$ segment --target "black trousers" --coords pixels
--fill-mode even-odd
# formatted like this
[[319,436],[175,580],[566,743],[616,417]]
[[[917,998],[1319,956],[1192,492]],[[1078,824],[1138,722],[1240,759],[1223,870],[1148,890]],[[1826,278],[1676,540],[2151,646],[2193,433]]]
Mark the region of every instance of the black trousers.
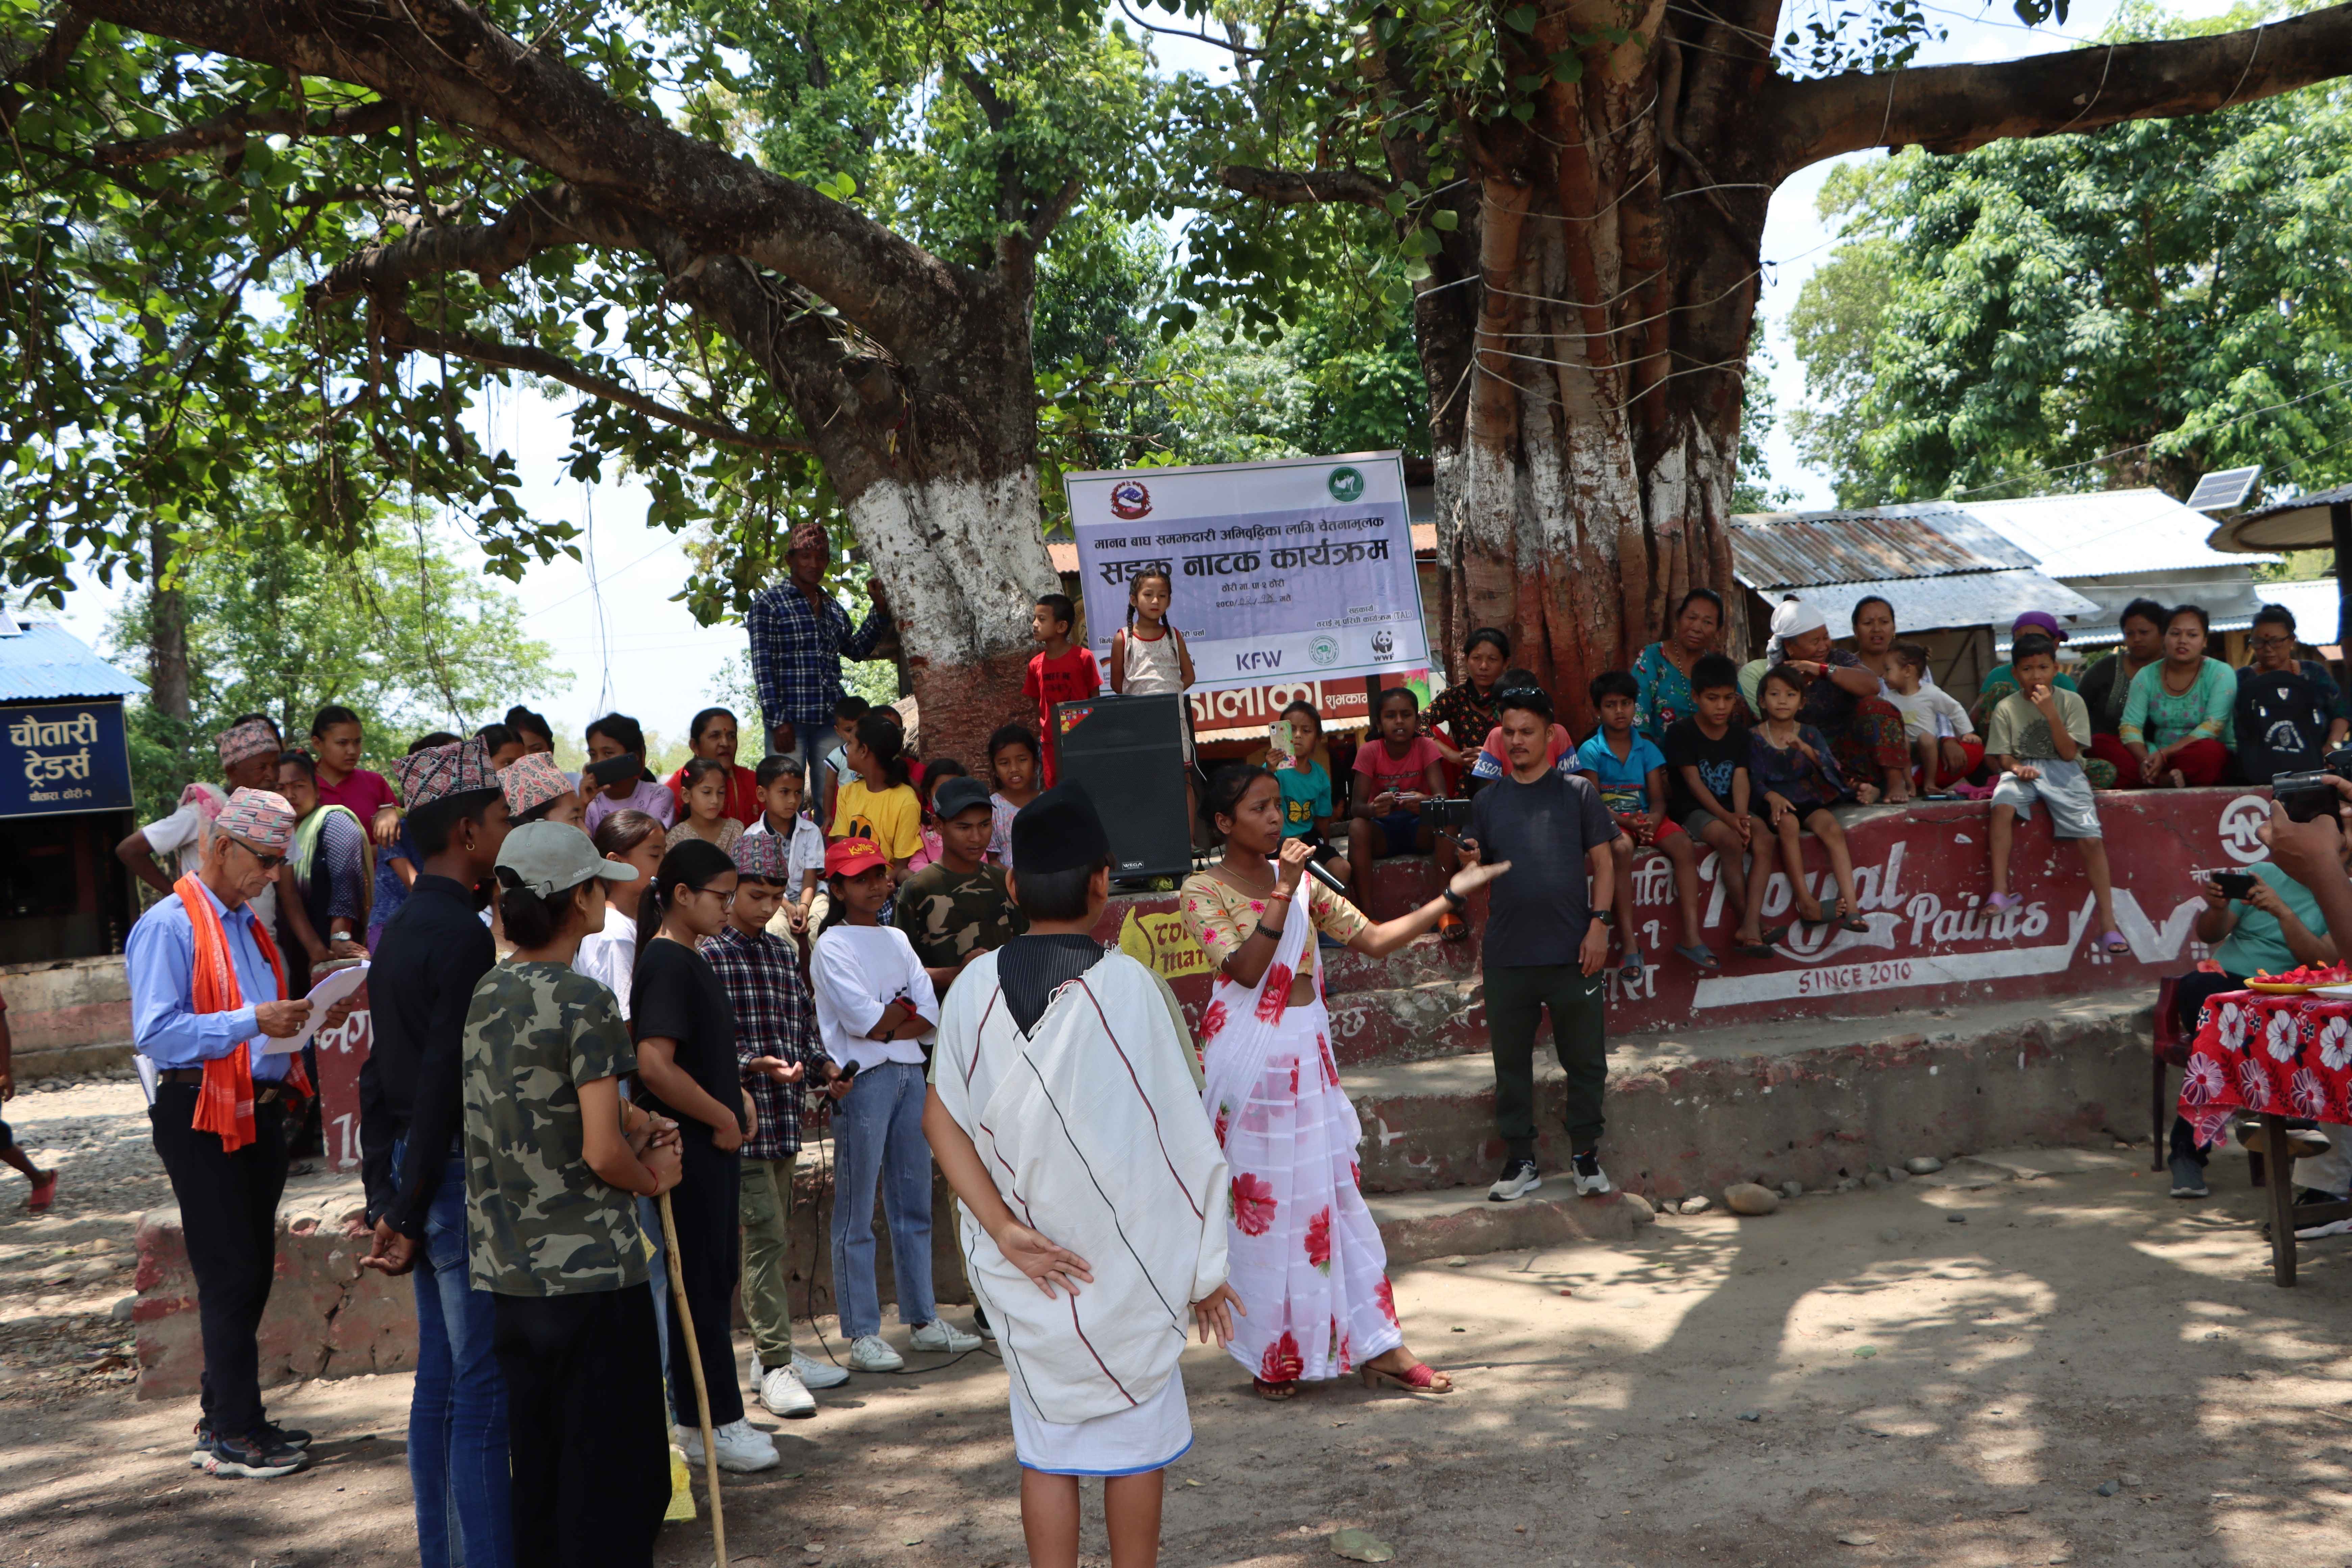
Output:
[[[732,1357],[732,1299],[739,1280],[740,1258],[740,1162],[738,1154],[719,1152],[689,1129],[681,1180],[670,1194],[677,1242],[677,1254],[700,1355],[714,1427],[744,1417],[740,1382]],[[689,1429],[698,1426],[698,1415],[682,1318],[674,1305],[668,1315],[670,1390],[677,1424]]]
[[1607,1068],[1605,976],[1584,974],[1577,963],[1559,965],[1486,965],[1483,971],[1485,999],[1496,1078],[1494,1102],[1498,1134],[1505,1143],[1507,1159],[1532,1158],[1538,1133],[1534,1079],[1534,1039],[1542,1014],[1549,1012],[1555,1049],[1566,1078],[1565,1125],[1572,1153],[1595,1150],[1604,1130],[1603,1103]]
[[661,1370],[651,1298],[643,1285],[612,1290],[543,1297],[495,1296],[493,1344],[507,1392],[515,1568],[647,1568],[670,1494],[667,1425],[661,1393]]
[[168,1175],[180,1210],[184,1242],[197,1286],[197,1305],[204,1352],[201,1396],[204,1416],[224,1436],[240,1438],[261,1426],[266,1415],[259,1393],[257,1332],[274,1279],[277,1208],[285,1184],[289,1162],[279,1102],[256,1104],[256,1141],[230,1154],[217,1135],[191,1127],[199,1091],[197,1085],[159,1084],[150,1113],[152,1142]]
[[[2245,978],[2199,970],[2179,977],[2175,992],[2176,1025],[2185,1034],[2194,1035],[2203,1005],[2215,995],[2245,989]],[[2193,1127],[2183,1118],[2176,1115],[2168,1135],[2168,1157],[2188,1157],[2200,1165],[2207,1163],[2210,1152],[2197,1147]]]

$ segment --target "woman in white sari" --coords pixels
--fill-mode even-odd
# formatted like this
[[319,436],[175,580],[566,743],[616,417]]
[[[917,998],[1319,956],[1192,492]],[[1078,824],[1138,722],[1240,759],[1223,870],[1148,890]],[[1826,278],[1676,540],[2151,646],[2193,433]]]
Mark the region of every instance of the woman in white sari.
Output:
[[1290,1398],[1299,1384],[1349,1374],[1421,1392],[1449,1393],[1453,1384],[1406,1350],[1385,1270],[1385,1250],[1360,1192],[1360,1121],[1339,1080],[1315,952],[1318,931],[1370,956],[1383,956],[1433,928],[1469,893],[1508,869],[1507,862],[1460,870],[1443,895],[1405,916],[1377,925],[1318,882],[1306,882],[1307,919],[1293,918],[1310,845],[1282,837],[1283,804],[1275,776],[1260,766],[1225,768],[1212,784],[1203,808],[1225,844],[1222,862],[1186,879],[1177,900],[1184,925],[1219,967],[1217,984],[1199,1031],[1206,1076],[1203,1101],[1232,1173],[1228,1227],[1229,1281],[1246,1311],[1229,1347],[1265,1398]]

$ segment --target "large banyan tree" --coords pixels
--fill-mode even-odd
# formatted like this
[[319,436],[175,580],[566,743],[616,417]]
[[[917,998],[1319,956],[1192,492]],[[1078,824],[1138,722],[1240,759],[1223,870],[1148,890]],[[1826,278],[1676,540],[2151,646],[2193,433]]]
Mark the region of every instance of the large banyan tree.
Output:
[[[1448,644],[1476,625],[1512,628],[1525,662],[1580,709],[1591,673],[1627,663],[1686,588],[1731,586],[1728,518],[1769,197],[1792,173],[1829,156],[1884,146],[1956,153],[2003,138],[2089,133],[2126,120],[2203,113],[2352,72],[2352,6],[2338,5],[2236,31],[2064,50],[2000,65],[1906,68],[1928,26],[1912,0],[1882,0],[1859,16],[1795,0],[1397,0],[1320,9],[1259,0],[1215,11],[1202,35],[1232,51],[1235,85],[1192,94],[1185,108],[1204,221],[1192,229],[1196,272],[1245,311],[1275,308],[1267,286],[1361,277],[1370,254],[1402,251],[1412,268],[1417,342],[1428,389]],[[2052,0],[2018,0],[2023,21],[2044,21]]]

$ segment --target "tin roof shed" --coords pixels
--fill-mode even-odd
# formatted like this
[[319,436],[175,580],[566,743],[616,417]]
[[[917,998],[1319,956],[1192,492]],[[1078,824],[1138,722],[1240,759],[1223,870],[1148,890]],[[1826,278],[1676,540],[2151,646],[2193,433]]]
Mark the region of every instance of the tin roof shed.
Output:
[[37,611],[0,609],[0,701],[27,702],[81,698],[118,698],[145,693],[147,687],[102,660],[79,639]]
[[1769,603],[1794,592],[1842,628],[1861,599],[1874,595],[1888,599],[1906,632],[2006,626],[2022,610],[2042,609],[2064,616],[2097,614],[2098,605],[2038,571],[2033,557],[1963,511],[1948,508],[1745,514],[1733,518],[1730,537],[1738,579]]

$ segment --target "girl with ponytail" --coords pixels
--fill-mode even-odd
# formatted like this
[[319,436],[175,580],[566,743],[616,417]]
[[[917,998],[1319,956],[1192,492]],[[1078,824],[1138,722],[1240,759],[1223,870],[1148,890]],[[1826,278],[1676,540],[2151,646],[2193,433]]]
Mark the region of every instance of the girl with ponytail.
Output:
[[[765,1469],[779,1460],[772,1440],[744,1420],[740,1383],[732,1362],[730,1304],[740,1271],[740,1150],[757,1124],[752,1100],[741,1085],[733,1008],[727,991],[698,947],[725,926],[739,879],[731,858],[698,837],[668,847],[638,906],[639,938],[629,1011],[636,1045],[641,1104],[680,1126],[683,1175],[671,1199],[688,1311],[692,1315],[720,1465],[735,1472]],[[693,1379],[683,1371],[688,1352],[681,1315],[672,1313],[667,1328],[676,1423],[687,1429],[689,1461],[701,1461]]]

